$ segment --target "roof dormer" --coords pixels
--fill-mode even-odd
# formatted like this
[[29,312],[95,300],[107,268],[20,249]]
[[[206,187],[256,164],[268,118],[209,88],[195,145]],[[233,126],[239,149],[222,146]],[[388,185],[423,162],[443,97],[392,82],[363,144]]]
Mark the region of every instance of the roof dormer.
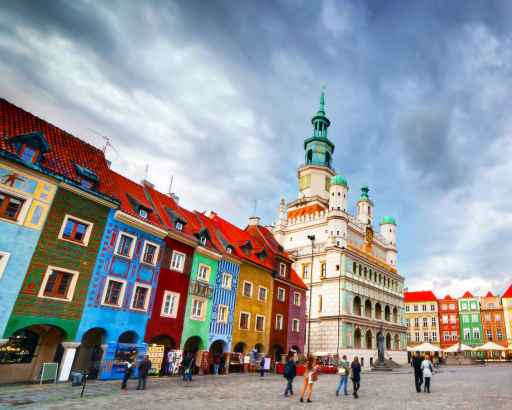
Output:
[[248,240],[241,245],[240,246],[241,250],[245,253],[243,254],[249,255],[249,254],[253,248],[253,247],[250,240]]
[[126,194],[126,196],[133,210],[137,215],[143,219],[148,219],[153,210],[149,208],[141,203],[135,198],[128,194]]
[[210,235],[207,229],[206,228],[202,228],[199,232],[194,235],[198,238],[200,244],[206,247],[207,241],[211,239]]
[[99,179],[96,173],[90,169],[80,165],[74,162],[74,164],[77,174],[79,178],[79,182],[81,187],[89,190],[96,190],[99,182]]
[[24,162],[39,165],[43,155],[45,153],[49,150],[49,145],[41,132],[34,132],[34,133],[19,135],[14,137],[10,140],[14,145],[19,158]]
[[265,250],[266,249],[262,249],[262,250],[254,254],[259,258],[257,259],[264,260],[266,258],[267,254]]

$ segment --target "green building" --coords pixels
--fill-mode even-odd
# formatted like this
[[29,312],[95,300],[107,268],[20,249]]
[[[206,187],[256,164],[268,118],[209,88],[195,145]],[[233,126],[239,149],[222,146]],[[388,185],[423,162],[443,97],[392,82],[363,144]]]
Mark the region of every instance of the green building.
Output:
[[458,299],[458,305],[460,318],[459,322],[460,324],[460,339],[461,343],[472,346],[483,344],[482,337],[482,325],[480,317],[480,306],[478,298],[473,296],[470,292],[466,292],[462,297]]

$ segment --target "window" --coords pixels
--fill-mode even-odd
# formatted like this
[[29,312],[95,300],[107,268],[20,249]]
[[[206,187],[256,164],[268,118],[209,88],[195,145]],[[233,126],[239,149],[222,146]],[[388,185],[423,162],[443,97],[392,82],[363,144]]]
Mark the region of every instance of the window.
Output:
[[79,219],[69,215],[66,215],[65,217],[58,237],[59,239],[77,243],[86,246],[88,245],[89,240],[92,229],[92,223]]
[[450,304],[449,307],[450,310],[454,310],[455,309],[455,305],[454,304]]
[[283,302],[285,302],[285,290],[286,289],[278,287],[277,297],[278,301]]
[[199,240],[200,244],[204,246],[206,246],[206,242],[207,240],[206,236],[201,236]]
[[202,264],[200,264],[198,270],[197,279],[204,282],[208,282],[209,281],[210,273],[211,270],[209,266]]
[[406,305],[405,307],[405,311],[408,312],[410,311],[410,309],[409,305]]
[[256,315],[256,319],[255,330],[259,332],[263,332],[264,330],[265,321],[265,317],[260,315]]
[[141,259],[141,262],[151,265],[155,266],[158,259],[159,248],[159,245],[156,244],[145,240]]
[[436,332],[432,332],[432,340],[433,342],[437,342],[437,334]]
[[301,297],[300,293],[296,292],[294,294],[294,305],[296,306],[300,306],[301,304]]
[[414,312],[418,312],[418,305],[414,305]]
[[458,331],[453,331],[451,332],[452,340],[455,341],[458,339],[457,332]]
[[92,190],[94,188],[95,184],[94,182],[86,178],[81,178],[80,182],[80,186],[86,189]]
[[243,288],[243,296],[250,297],[252,297],[253,285],[251,282],[244,281]]
[[74,291],[78,277],[78,272],[56,267],[49,266],[46,272],[42,282],[38,297],[56,299],[68,301],[71,301],[73,296]]
[[435,322],[437,322],[436,317],[432,317],[431,320],[431,324],[432,326],[436,326],[437,323]]
[[448,315],[443,315],[442,318],[443,324],[448,324]]
[[309,264],[305,264],[303,265],[302,266],[302,275],[303,279],[308,279],[309,275]]
[[473,328],[473,338],[475,339],[479,339],[480,337],[480,332],[479,328]]
[[414,325],[415,327],[419,327],[419,318],[414,318]]
[[286,264],[284,263],[280,263],[279,268],[279,274],[281,277],[285,277],[286,275]]
[[135,246],[136,240],[135,236],[124,232],[120,232],[118,238],[115,252],[117,255],[129,258],[132,258]]
[[318,313],[321,313],[322,311],[323,305],[322,307],[323,303],[322,295],[318,295],[317,299],[318,301]]
[[224,272],[222,275],[222,285],[221,283],[222,288],[227,289],[229,289],[228,290],[232,288],[232,275],[228,273]]
[[479,315],[477,314],[472,314],[471,317],[472,322],[478,322],[479,318]]
[[267,297],[267,288],[263,287],[260,286],[258,290],[258,299],[261,301],[266,301]]
[[293,319],[292,324],[292,331],[298,333],[300,330],[300,323],[299,319]]
[[132,298],[131,308],[137,310],[147,310],[149,299],[151,287],[148,285],[136,283],[135,286]]
[[443,332],[443,335],[444,341],[449,341],[450,339],[450,332]]
[[204,300],[196,298],[192,298],[192,306],[191,319],[196,320],[203,320],[204,316],[204,304],[205,304]]
[[283,328],[283,315],[279,314],[276,314],[275,329],[278,330],[282,330]]
[[147,219],[148,217],[148,211],[146,209],[140,208],[139,211],[139,216],[144,219]]
[[487,321],[491,321],[491,315],[489,314],[485,314],[484,318],[486,322]]
[[467,310],[467,302],[462,302],[461,305],[461,310]]
[[176,318],[179,304],[180,295],[181,294],[169,291],[165,291],[163,299],[161,312],[161,316],[166,317],[172,318]]
[[405,319],[406,325],[408,327],[410,327],[410,319],[408,318]]
[[420,342],[420,334],[419,332],[415,332],[415,342]]
[[0,250],[0,279],[1,279],[6,268],[7,264],[10,254],[5,252],[1,252]]
[[448,310],[448,306],[446,304],[442,304],[441,306],[441,310],[445,311]]
[[107,305],[119,307],[122,306],[124,295],[126,281],[120,279],[108,277],[106,283],[103,293],[102,304]]
[[435,304],[431,304],[430,306],[430,310],[433,311],[437,310],[435,308]]
[[492,336],[492,332],[491,330],[487,330],[487,338],[490,342],[491,341],[493,340]]
[[425,305],[422,305],[422,311],[425,312],[427,311],[427,305],[423,304]]
[[39,151],[30,146],[26,145],[23,145],[20,150],[19,153],[20,159],[26,162],[35,163],[37,160],[39,153]]
[[248,330],[250,326],[250,313],[244,312],[240,312],[239,328],[243,330]]
[[423,340],[424,342],[428,342],[429,340],[429,334],[428,332],[424,332],[423,336]]
[[229,311],[228,306],[224,305],[220,305],[218,306],[217,317],[217,322],[220,323],[227,323],[228,321],[228,317]]
[[[501,316],[500,314],[496,314],[495,316],[495,320],[496,322],[500,322],[501,320]],[[1,268],[0,270],[1,272]]]
[[423,327],[428,327],[428,318],[424,317],[423,320]]
[[468,315],[462,315],[462,319],[463,323],[469,323],[470,321],[470,316]]
[[323,279],[326,275],[326,264],[325,262],[321,262],[320,266],[321,270],[321,276]]
[[0,193],[0,217],[15,221],[17,221],[25,201],[24,199],[20,198],[1,192]]
[[471,302],[470,306],[471,310],[475,310],[477,309],[476,302]]
[[175,270],[181,272],[183,272],[186,258],[186,254],[177,251],[173,251],[171,260],[170,269]]
[[183,224],[181,222],[177,221],[175,224],[175,226],[176,230],[181,231],[183,230]]
[[502,340],[503,336],[502,331],[501,329],[497,329],[497,333],[496,331],[497,336],[497,340]]

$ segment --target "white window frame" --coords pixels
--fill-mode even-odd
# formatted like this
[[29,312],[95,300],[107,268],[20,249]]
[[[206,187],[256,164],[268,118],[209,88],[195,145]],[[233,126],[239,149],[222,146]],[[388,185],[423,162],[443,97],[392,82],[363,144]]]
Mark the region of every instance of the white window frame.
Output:
[[[106,279],[103,291],[102,290],[101,304],[102,306],[113,307],[118,307],[118,308],[122,307],[124,300],[125,293],[127,281],[124,279],[113,276],[107,276]],[[119,303],[116,305],[105,303],[105,299],[108,289],[108,285],[110,280],[116,281],[117,282],[121,282],[123,285],[121,289],[120,295],[119,298]]]
[[[223,272],[222,274],[221,281],[221,287],[224,289],[231,290],[232,288],[232,274],[231,274],[227,272]],[[225,279],[227,279],[226,282],[227,282],[225,287]]]
[[[268,288],[263,286],[258,286],[258,301],[264,302],[268,300]],[[265,297],[264,299],[260,299],[260,291],[261,289],[265,289]]]
[[279,266],[279,275],[282,277],[286,277],[286,264],[282,262],[281,262]]
[[[255,331],[261,333],[265,332],[265,321],[266,317],[264,315],[260,315],[256,314],[255,325]],[[257,328],[258,318],[263,318],[263,323],[262,330],[258,330]]]
[[[65,214],[63,222],[57,239],[64,241],[72,243],[80,246],[87,247],[91,236],[94,225],[93,223],[76,217],[69,214]],[[87,225],[87,229],[84,237],[83,242],[80,242],[65,238],[63,236],[66,225],[69,219],[75,220],[80,223]]]
[[275,321],[275,330],[283,330],[284,316],[281,314],[276,314]]
[[[293,302],[295,306],[301,306],[301,294],[298,292],[294,292],[294,302]],[[298,304],[297,302],[298,299]]]
[[[51,265],[49,265],[45,273],[38,293],[38,297],[41,298],[55,300],[63,302],[71,302],[73,298],[75,290],[79,275],[79,271],[71,270]],[[46,287],[47,282],[52,271],[60,271],[73,274],[73,276],[66,298],[58,298],[44,295],[44,291]]]
[[[223,324],[228,323],[229,313],[229,308],[227,305],[223,304],[219,304],[217,308],[217,323],[221,323]],[[225,312],[225,317],[219,317],[219,314],[221,310],[221,308],[224,308],[226,313]]]
[[20,225],[22,225],[24,222],[30,209],[33,198],[26,193],[12,189],[10,189],[3,184],[0,190],[0,193],[4,193],[8,195],[18,197],[24,200],[24,203],[20,211],[16,220],[14,220],[7,218],[0,217],[0,220]]
[[178,221],[175,224],[175,229],[179,231],[182,231],[183,229],[183,223],[182,223]]
[[[186,258],[187,255],[185,253],[174,250],[173,251],[171,257],[169,268],[172,270],[179,272],[183,272],[184,270]],[[173,264],[174,257],[175,255],[179,255],[182,256],[182,262],[181,262],[179,267],[174,267]]]
[[[123,258],[132,259],[134,254],[135,246],[137,241],[137,237],[134,235],[121,230],[118,232],[118,236],[116,242],[114,253],[116,255]],[[128,256],[118,253],[120,243],[122,235],[124,235],[132,238],[133,239]]]
[[[130,310],[144,312],[148,310],[149,302],[151,298],[151,294],[152,286],[144,283],[136,282],[135,282],[132,293],[131,297],[130,306]],[[148,289],[148,291],[146,299],[144,302],[144,308],[142,309],[137,308],[133,307],[133,305],[135,298],[136,288],[139,287],[143,287]]]
[[[300,331],[300,320],[296,318],[295,317],[292,321],[292,332],[299,333]],[[297,325],[294,324],[298,323],[297,324]]]
[[[278,286],[277,293],[277,300],[281,302],[285,302],[286,300],[286,292],[285,288],[279,287]],[[281,299],[280,297],[280,293],[282,293],[283,297]]]
[[[250,330],[251,314],[250,312],[244,311],[240,311],[239,317],[238,326],[240,330]],[[242,314],[244,314],[248,315],[247,326],[247,328],[242,328],[241,325],[241,320]]]
[[[191,300],[191,304],[190,319],[193,320],[200,321],[204,321],[205,317],[207,300],[203,298],[199,297],[192,297]],[[196,300],[201,302],[203,303],[203,307],[201,311],[201,315],[199,316],[194,315],[194,301],[196,301]]]
[[[242,296],[252,298],[253,295],[254,285],[251,281],[246,281],[244,280],[242,288]],[[251,289],[250,294],[249,296],[245,295],[245,285],[246,283],[251,285]]]
[[[142,251],[140,257],[140,263],[150,266],[156,266],[158,261],[160,249],[160,245],[156,243],[146,240],[144,240]],[[147,245],[151,245],[157,248],[154,257],[154,259],[152,263],[145,262],[144,260],[144,256]]]
[[[210,266],[206,264],[201,263],[198,265],[197,274],[197,280],[205,283],[209,283],[210,278],[211,274],[211,268]],[[202,267],[206,268],[207,272],[206,279],[199,276]]]
[[[160,315],[161,317],[172,318],[176,318],[178,313],[180,297],[180,294],[176,292],[166,290],[163,295],[161,311]],[[165,311],[165,302],[167,298],[167,296],[174,296],[176,301],[175,303],[175,307],[171,312],[167,313]]]
[[0,259],[0,279],[2,278],[3,274],[5,271],[10,257],[10,253],[0,251],[0,256],[2,256],[2,259]]

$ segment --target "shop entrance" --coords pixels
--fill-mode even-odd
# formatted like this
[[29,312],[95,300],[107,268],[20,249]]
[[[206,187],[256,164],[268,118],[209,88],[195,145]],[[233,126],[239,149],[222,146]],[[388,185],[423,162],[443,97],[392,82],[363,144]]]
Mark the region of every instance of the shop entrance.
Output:
[[168,354],[172,351],[175,351],[177,346],[175,340],[169,336],[165,335],[159,335],[150,340],[148,348],[148,353],[153,365],[153,369],[160,375],[170,375],[172,368],[169,367],[169,359],[174,362],[174,354]]
[[193,336],[188,339],[185,343],[184,348],[184,353],[189,353],[189,352],[194,354],[198,352],[201,349],[202,345],[202,341],[200,337],[198,336]]
[[73,366],[73,370],[77,370],[86,371],[88,375],[88,379],[97,379],[99,375],[100,366],[103,354],[103,350],[102,346],[105,342],[106,332],[103,328],[93,328],[85,332],[83,336],[75,358],[75,362]]
[[246,344],[243,342],[239,342],[235,345],[234,350],[234,352],[240,353],[244,353],[245,352]]
[[272,349],[273,352],[272,357],[275,362],[276,363],[277,363],[281,362],[281,358],[284,353],[284,349],[279,345],[274,345]]

